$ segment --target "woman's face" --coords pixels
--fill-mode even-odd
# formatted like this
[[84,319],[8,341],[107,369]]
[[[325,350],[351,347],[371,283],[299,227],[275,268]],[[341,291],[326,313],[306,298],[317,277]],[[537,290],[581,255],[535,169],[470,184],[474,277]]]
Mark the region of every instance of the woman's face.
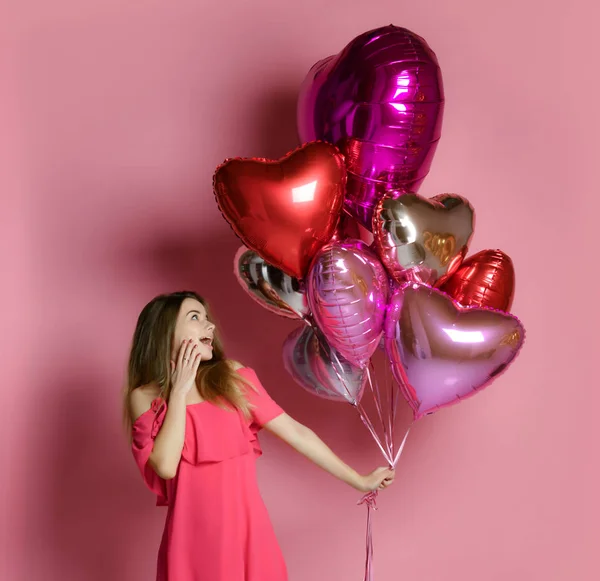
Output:
[[213,355],[213,349],[212,344],[214,336],[215,325],[208,320],[205,307],[198,301],[192,298],[186,298],[182,303],[176,323],[174,334],[172,359],[176,361],[177,356],[183,340],[193,340],[199,344],[199,350],[202,362],[212,359]]

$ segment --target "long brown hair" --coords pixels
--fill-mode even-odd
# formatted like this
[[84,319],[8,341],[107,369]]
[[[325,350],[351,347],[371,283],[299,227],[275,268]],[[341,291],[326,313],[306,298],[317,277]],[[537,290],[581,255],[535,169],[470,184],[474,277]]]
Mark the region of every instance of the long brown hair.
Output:
[[[157,296],[144,307],[138,318],[132,342],[128,365],[128,377],[123,400],[124,421],[128,430],[132,426],[130,397],[133,390],[142,386],[153,384],[159,387],[161,398],[168,402],[171,390],[171,356],[173,348],[173,338],[177,319],[183,301],[187,298],[198,300],[206,309],[208,320],[213,321],[206,301],[193,291],[182,291]],[[213,359],[200,364],[197,375],[196,384],[202,397],[223,407],[236,408],[249,418],[251,406],[245,396],[241,385],[250,385],[234,369],[225,357],[224,350],[218,334],[215,328],[213,343]]]

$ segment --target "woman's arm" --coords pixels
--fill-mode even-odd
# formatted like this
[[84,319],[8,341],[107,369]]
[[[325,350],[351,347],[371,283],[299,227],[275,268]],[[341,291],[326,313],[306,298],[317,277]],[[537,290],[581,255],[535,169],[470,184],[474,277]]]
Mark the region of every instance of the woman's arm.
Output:
[[378,468],[370,474],[365,476],[361,475],[345,463],[310,429],[284,413],[264,425],[264,428],[274,434],[317,465],[345,483],[362,492],[367,492],[386,487],[393,482],[394,471],[387,468]]
[[175,477],[181,457],[185,438],[186,414],[186,399],[185,395],[177,394],[172,394],[169,399],[169,403],[163,424],[158,433],[155,440],[153,449],[148,461],[157,474],[162,478],[167,480]]
[[[172,361],[172,388],[164,421],[156,437],[148,462],[155,472],[163,479],[172,479],[176,475],[183,449],[185,437],[187,394],[195,385],[195,380],[200,360],[197,340],[184,340],[179,350],[176,362]],[[150,404],[142,400],[148,396],[141,389],[134,389],[131,395],[131,404],[134,417],[138,415],[141,407],[148,409]]]
[[[170,398],[164,421],[154,441],[152,450],[148,462],[154,471],[163,479],[170,479],[175,476],[183,448],[185,432],[186,406],[185,395],[172,394]],[[131,398],[132,419],[134,420],[149,409],[153,399],[153,393],[149,393],[143,388],[139,388],[132,391]]]

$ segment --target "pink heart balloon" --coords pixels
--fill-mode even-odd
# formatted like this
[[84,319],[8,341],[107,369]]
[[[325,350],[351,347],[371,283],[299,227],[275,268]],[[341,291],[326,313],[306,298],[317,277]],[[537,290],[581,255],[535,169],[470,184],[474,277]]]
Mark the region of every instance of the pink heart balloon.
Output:
[[444,93],[441,72],[436,56],[423,38],[407,29],[389,25],[363,33],[354,39],[338,54],[321,60],[310,69],[300,89],[297,113],[298,130],[302,141],[321,139],[337,145],[345,156],[348,173],[345,204],[347,210],[366,228],[370,230],[373,208],[383,193],[390,189],[417,191],[429,171],[441,133],[444,102]]
[[330,345],[344,356],[347,360],[361,368],[365,366],[378,346],[382,335],[389,290],[388,278],[384,268],[376,256],[363,241],[355,240],[348,240],[343,242],[333,242],[322,248],[315,257],[308,276],[307,289],[309,303],[314,319]]
[[412,408],[416,419],[449,405],[457,403],[481,390],[508,367],[515,358],[524,342],[525,330],[517,318],[509,314],[489,309],[461,307],[446,294],[426,286],[415,284],[398,289],[390,303],[385,326],[385,345],[394,376],[400,387],[403,395]]

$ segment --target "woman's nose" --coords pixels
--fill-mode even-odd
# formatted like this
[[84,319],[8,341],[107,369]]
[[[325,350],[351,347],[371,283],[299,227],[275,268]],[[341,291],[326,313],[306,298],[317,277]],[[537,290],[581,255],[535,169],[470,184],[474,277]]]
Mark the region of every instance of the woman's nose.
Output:
[[215,328],[215,324],[211,323],[209,323],[207,327],[210,332],[213,332]]

